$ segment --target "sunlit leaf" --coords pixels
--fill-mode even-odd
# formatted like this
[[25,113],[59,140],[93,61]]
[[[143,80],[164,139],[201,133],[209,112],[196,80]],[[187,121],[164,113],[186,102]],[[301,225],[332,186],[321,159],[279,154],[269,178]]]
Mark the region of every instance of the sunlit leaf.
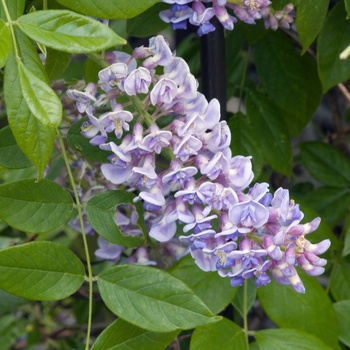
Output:
[[12,47],[13,45],[9,27],[7,26],[5,22],[0,19],[0,68],[4,67],[6,64],[9,58],[12,51]]
[[[9,12],[9,14],[12,20],[15,20],[24,13],[25,5],[26,0],[4,0],[6,5]],[[7,20],[2,1],[0,1],[0,18],[4,20],[5,21]]]
[[[47,165],[52,153],[56,132],[54,128],[42,124],[31,112],[25,101],[21,90],[17,65],[14,55],[12,55],[5,68],[4,91],[8,121],[17,143],[20,148],[23,152],[30,160],[34,164],[38,171],[38,178],[40,179]],[[46,76],[40,59],[34,47],[29,38],[24,35],[19,31],[16,31],[16,38],[21,52],[22,60],[34,73],[44,80]]]
[[20,61],[18,63],[18,69],[21,89],[24,99],[32,114],[43,124],[54,128],[60,124],[62,117],[62,105],[57,95],[47,83],[39,78],[28,68]]
[[[101,51],[116,45],[122,45],[127,42],[119,36],[107,26],[96,20],[67,10],[44,10],[27,14],[20,17],[17,22],[22,31],[34,40],[54,49],[66,52],[77,53],[86,53],[90,52]],[[98,16],[96,13],[92,16]]]

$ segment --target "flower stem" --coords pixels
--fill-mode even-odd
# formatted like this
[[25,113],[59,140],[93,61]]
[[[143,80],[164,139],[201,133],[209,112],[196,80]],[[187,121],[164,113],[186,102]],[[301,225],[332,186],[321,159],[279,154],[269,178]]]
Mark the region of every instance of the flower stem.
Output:
[[88,283],[89,287],[88,315],[88,320],[86,338],[86,343],[85,350],[89,349],[90,336],[91,332],[92,320],[92,302],[93,282],[94,280],[92,272],[91,263],[88,246],[83,219],[82,206],[79,197],[77,189],[72,172],[70,166],[67,153],[65,147],[62,136],[59,130],[60,129],[56,129],[60,146],[64,160],[70,182],[73,191],[80,224],[82,235],[83,242],[85,253],[87,269],[88,275],[86,279]]

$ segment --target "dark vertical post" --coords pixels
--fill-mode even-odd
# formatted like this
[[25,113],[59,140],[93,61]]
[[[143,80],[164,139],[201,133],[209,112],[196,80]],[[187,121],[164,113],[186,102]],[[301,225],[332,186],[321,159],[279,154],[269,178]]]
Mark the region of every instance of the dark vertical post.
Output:
[[200,39],[201,63],[201,81],[203,92],[207,99],[217,98],[221,106],[221,119],[226,120],[226,76],[225,53],[225,44],[224,31],[223,27],[217,19],[214,18],[210,21],[215,25],[216,30],[206,35],[203,35]]

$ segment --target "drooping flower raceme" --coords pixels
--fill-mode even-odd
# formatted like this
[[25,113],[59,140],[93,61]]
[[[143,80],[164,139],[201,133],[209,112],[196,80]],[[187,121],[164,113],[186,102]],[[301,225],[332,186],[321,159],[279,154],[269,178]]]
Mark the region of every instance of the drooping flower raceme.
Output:
[[[272,194],[267,183],[251,184],[253,177],[251,157],[233,155],[230,149],[231,133],[225,121],[220,121],[220,106],[216,99],[209,101],[197,90],[197,83],[184,60],[175,56],[162,36],[151,38],[149,47],[136,48],[130,57],[115,62],[100,72],[98,85],[103,92],[97,92],[97,87],[87,86],[85,92],[70,90],[67,95],[76,100],[81,113],[87,113],[88,121],[83,124],[82,134],[89,138],[91,143],[110,153],[101,170],[106,179],[117,188],[123,188],[136,194],[135,200],[143,203],[145,221],[149,230],[149,236],[162,244],[176,245],[175,241],[186,245],[199,268],[205,271],[218,271],[220,276],[230,278],[232,286],[240,286],[247,278],[254,278],[257,286],[263,286],[270,282],[271,275],[280,283],[291,285],[297,292],[304,292],[304,286],[298,275],[297,266],[313,277],[322,274],[327,260],[318,257],[331,245],[328,239],[314,245],[306,238],[308,234],[316,230],[320,221],[319,217],[307,224],[300,224],[304,214],[289,196],[288,190],[280,188]],[[136,235],[133,214],[128,218],[119,213],[117,224],[123,228],[125,234]],[[120,250],[111,248],[107,243],[101,242],[98,256],[120,256]],[[180,7],[192,1],[177,1]],[[178,237],[177,232],[181,226],[183,234]],[[216,6],[222,6],[226,3],[217,1]],[[136,59],[141,63],[139,67],[135,66]],[[99,112],[101,105],[104,112]]]
[[212,17],[216,17],[225,29],[230,30],[234,29],[234,24],[239,20],[249,24],[255,24],[256,20],[263,19],[266,28],[271,28],[275,31],[279,26],[288,29],[293,22],[292,10],[294,9],[293,4],[288,4],[280,11],[275,11],[271,6],[271,1],[267,0],[175,0],[162,0],[166,3],[171,4],[171,8],[160,12],[160,17],[165,23],[170,23],[173,29],[186,29],[188,22],[198,27],[197,33],[200,36],[207,34],[215,30],[214,26],[211,22]]

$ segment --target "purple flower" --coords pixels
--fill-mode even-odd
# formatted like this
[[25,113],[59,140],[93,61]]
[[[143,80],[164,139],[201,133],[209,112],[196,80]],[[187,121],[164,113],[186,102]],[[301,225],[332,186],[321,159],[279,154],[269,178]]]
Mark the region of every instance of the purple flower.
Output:
[[229,166],[226,172],[227,179],[229,180],[230,184],[234,190],[241,190],[245,188],[249,185],[252,180],[254,176],[253,171],[252,173],[251,157],[235,156],[229,162]]
[[163,148],[169,146],[170,144],[169,140],[170,141],[172,137],[172,133],[169,131],[161,130],[155,125],[151,125],[149,128],[150,133],[146,136],[144,138],[142,142],[143,145],[152,152],[153,151],[158,154],[160,154]]
[[138,68],[132,71],[127,77],[124,82],[124,89],[126,93],[130,96],[133,96],[138,94],[141,93],[145,94],[148,93],[148,89],[151,83],[152,79],[149,70],[143,67],[138,67]]
[[159,13],[160,18],[166,23],[170,23],[172,27],[174,30],[181,29],[186,29],[187,27],[187,21],[189,17],[191,17],[193,10],[186,5],[184,3],[183,5],[179,4],[173,4],[170,10],[164,10]]
[[185,188],[186,184],[198,171],[196,167],[186,167],[182,168],[181,163],[177,160],[172,160],[170,166],[169,172],[162,176],[162,181],[163,185],[168,185],[170,191],[176,191]]
[[159,65],[162,66],[166,66],[172,62],[173,56],[169,46],[165,40],[163,36],[159,35],[158,36],[151,38],[149,42],[149,47],[145,47],[135,48],[134,53],[135,57],[140,58],[149,57],[143,62],[143,66],[149,69],[154,68]]
[[97,240],[97,242],[99,247],[100,248],[95,251],[95,256],[100,259],[105,260],[115,261],[119,260],[120,257],[124,249],[125,248],[121,246],[116,244],[111,243],[99,236]]
[[99,83],[101,87],[104,91],[108,91],[113,88],[118,87],[122,89],[123,85],[123,83],[128,74],[128,68],[126,64],[124,63],[118,62],[100,71],[98,75],[99,77]]
[[95,96],[97,91],[95,84],[91,83],[88,83],[83,92],[78,90],[73,90],[71,89],[67,90],[67,95],[72,99],[77,100],[76,104],[77,108],[80,113],[84,113],[90,106],[91,102],[95,102],[96,100]]
[[149,236],[156,239],[160,242],[166,242],[173,238],[176,232],[177,227],[176,222],[178,218],[175,201],[172,205],[168,205],[164,212],[162,219],[158,222],[152,225],[151,229],[149,233]]
[[177,86],[175,82],[171,80],[166,78],[161,78],[156,84],[153,88],[150,95],[150,98],[153,105],[158,105],[164,103],[166,104],[170,104],[174,99],[177,95]]
[[197,152],[201,149],[202,145],[202,143],[200,140],[188,133],[188,134],[181,139],[177,137],[172,138],[173,142],[174,154],[183,161],[183,162],[188,160],[190,156],[197,155]]
[[128,131],[129,131],[129,126],[128,122],[132,121],[133,117],[133,116],[130,111],[122,110],[115,110],[104,114],[104,118],[111,122],[110,123],[107,127],[108,128],[107,132],[112,132],[110,131],[114,130],[116,136],[119,140],[121,138],[123,134],[123,130]]
[[240,203],[233,205],[229,211],[229,217],[232,223],[236,225],[240,225],[246,227],[258,228],[265,224],[268,219],[269,213],[268,209],[261,204],[257,202],[253,201],[246,202]]
[[196,25],[194,26],[199,26],[199,28],[197,32],[199,36],[203,36],[201,35],[206,34],[215,30],[215,27],[209,22],[215,14],[215,10],[212,8],[206,8],[202,3],[198,1],[194,1],[192,6],[193,12],[193,13],[189,20],[191,24]]

